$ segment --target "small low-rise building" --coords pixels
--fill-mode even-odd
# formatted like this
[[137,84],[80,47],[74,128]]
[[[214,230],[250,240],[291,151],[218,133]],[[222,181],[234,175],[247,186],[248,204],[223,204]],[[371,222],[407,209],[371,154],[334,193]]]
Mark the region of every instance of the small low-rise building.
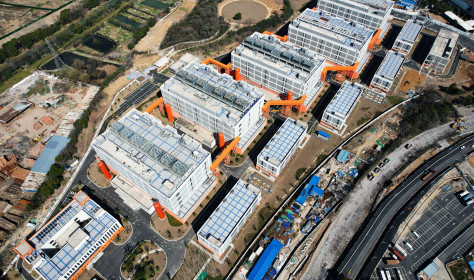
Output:
[[121,224],[114,217],[86,195],[84,192],[80,191],[74,196],[72,201],[53,218],[49,221],[29,239],[21,242],[14,250],[18,255],[46,280],[56,280],[77,279],[91,261],[108,246],[111,241],[118,235],[123,228]]
[[364,91],[364,87],[362,85],[345,81],[324,111],[320,124],[325,127],[337,132],[341,132],[344,128],[347,120],[350,114],[355,107],[357,103]]
[[431,72],[435,74],[442,74],[445,70],[451,59],[451,57],[455,49],[459,34],[451,31],[447,29],[441,29],[428,55],[423,63],[423,67],[425,71]]
[[399,52],[389,51],[382,62],[374,76],[371,82],[370,87],[374,90],[381,93],[386,94],[389,92],[405,60],[405,55]]
[[223,256],[235,236],[243,226],[251,214],[258,205],[261,199],[261,190],[257,187],[240,179],[223,200],[200,229],[197,234],[198,242],[205,247],[220,257]]
[[257,158],[256,168],[267,175],[277,178],[282,171],[292,156],[303,141],[305,137],[307,129],[307,125],[299,121],[296,121],[288,117],[283,124],[269,142],[260,153]]
[[403,27],[401,31],[397,37],[392,47],[392,50],[404,53],[404,54],[408,54],[413,46],[419,35],[423,26],[422,22],[414,20],[408,20]]

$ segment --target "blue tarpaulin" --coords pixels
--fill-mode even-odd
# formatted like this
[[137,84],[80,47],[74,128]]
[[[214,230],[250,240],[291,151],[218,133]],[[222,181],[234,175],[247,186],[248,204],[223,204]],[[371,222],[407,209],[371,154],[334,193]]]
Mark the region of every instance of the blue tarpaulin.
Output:
[[327,133],[321,130],[320,129],[317,133],[319,137],[320,136],[324,138],[330,139],[330,135]]
[[309,194],[309,191],[311,187],[309,184],[304,187],[299,196],[295,201],[301,205],[303,205],[304,204]]
[[283,245],[282,243],[275,239],[274,238],[266,248],[248,276],[248,280],[259,280],[263,279],[263,278],[279,252],[282,249]]

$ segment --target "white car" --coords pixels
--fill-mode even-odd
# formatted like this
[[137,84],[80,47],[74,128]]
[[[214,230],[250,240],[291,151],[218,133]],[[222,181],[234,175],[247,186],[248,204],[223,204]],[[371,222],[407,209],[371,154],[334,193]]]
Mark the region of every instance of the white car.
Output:
[[461,149],[464,149],[465,148],[464,144],[462,147],[461,145]]

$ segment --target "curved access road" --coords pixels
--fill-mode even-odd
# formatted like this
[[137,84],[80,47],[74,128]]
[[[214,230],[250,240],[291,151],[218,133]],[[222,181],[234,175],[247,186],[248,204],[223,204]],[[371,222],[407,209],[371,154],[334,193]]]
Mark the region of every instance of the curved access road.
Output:
[[[452,166],[457,162],[461,161],[465,158],[467,154],[473,151],[474,139],[474,134],[471,135],[446,149],[428,161],[413,173],[401,184],[392,192],[384,200],[377,208],[368,222],[366,226],[336,269],[338,273],[352,279],[366,278],[368,274],[370,279],[371,271],[364,272],[365,266],[374,250],[385,233],[392,220],[400,214],[406,214],[402,210],[424,187],[428,185],[430,180],[438,175],[444,170]],[[435,169],[435,173],[426,181],[421,180],[425,172]]]

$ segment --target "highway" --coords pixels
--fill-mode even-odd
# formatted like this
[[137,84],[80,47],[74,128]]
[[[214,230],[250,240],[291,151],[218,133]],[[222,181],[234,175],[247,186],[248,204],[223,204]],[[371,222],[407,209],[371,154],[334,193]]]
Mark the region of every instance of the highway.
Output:
[[[386,197],[371,216],[363,231],[357,235],[358,237],[335,270],[340,274],[352,279],[369,279],[372,271],[375,267],[372,265],[366,269],[366,265],[375,248],[388,246],[388,244],[379,244],[380,239],[384,236],[393,219],[400,215],[408,215],[409,209],[403,209],[423,188],[429,184],[429,181],[438,175],[444,170],[463,160],[466,155],[473,150],[474,140],[474,133],[463,140],[446,149],[434,157],[424,164],[407,178],[402,184]],[[425,171],[436,170],[436,173],[430,177],[428,181],[422,181]],[[392,224],[389,230],[396,230]],[[460,148],[465,145],[465,149]],[[374,259],[375,263],[379,261]]]

